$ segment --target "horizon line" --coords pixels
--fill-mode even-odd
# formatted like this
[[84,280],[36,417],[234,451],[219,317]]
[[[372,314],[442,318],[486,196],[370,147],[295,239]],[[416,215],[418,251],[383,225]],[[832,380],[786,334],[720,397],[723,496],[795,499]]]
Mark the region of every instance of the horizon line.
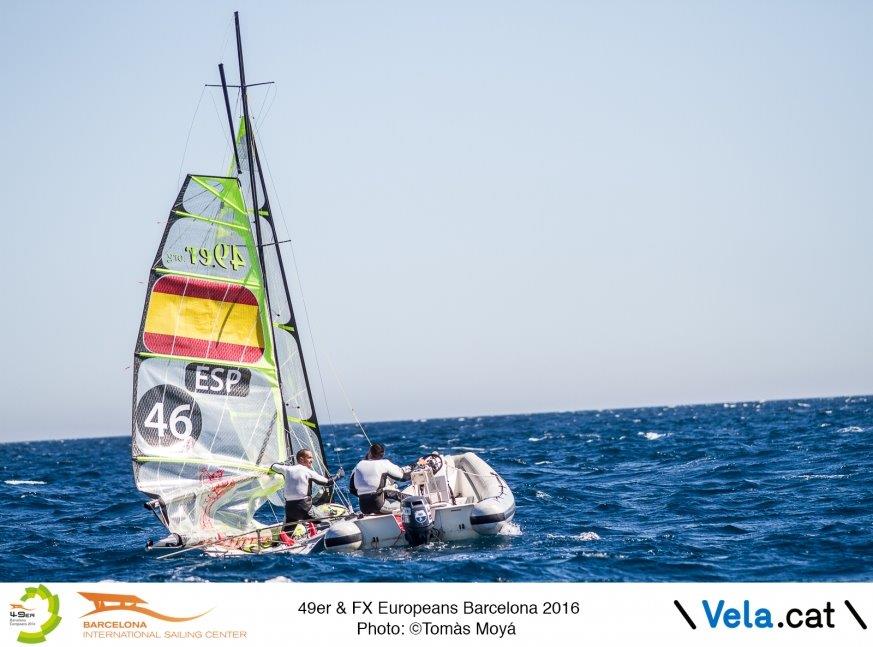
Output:
[[[535,415],[581,413],[611,411],[623,411],[643,409],[674,408],[731,404],[785,402],[795,400],[821,400],[828,399],[873,397],[873,393],[857,393],[855,394],[840,394],[782,397],[757,399],[722,400],[668,404],[664,403],[627,406],[574,409],[559,409],[504,413],[484,413],[414,418],[383,419],[375,420],[361,420],[362,424],[381,424],[407,422],[411,423],[450,420],[511,417]],[[79,440],[128,437],[129,433],[106,435],[67,436],[55,438],[36,438],[24,440],[10,440],[0,439],[0,444],[8,444],[38,442],[53,442],[69,440]],[[333,422],[320,425],[320,428],[346,426],[357,426],[355,420],[345,422]]]

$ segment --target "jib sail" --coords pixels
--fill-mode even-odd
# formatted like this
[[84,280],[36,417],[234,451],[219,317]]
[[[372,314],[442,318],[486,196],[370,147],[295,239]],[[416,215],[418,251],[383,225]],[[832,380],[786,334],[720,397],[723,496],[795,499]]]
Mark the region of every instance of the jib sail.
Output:
[[[278,239],[255,140],[252,135],[252,144],[255,174],[258,181],[259,215],[264,271],[270,304],[270,319],[272,326],[286,423],[295,451],[305,447],[312,451],[314,458],[313,468],[324,475],[328,472],[311,390],[302,353],[299,332],[293,309],[281,248],[282,241]],[[237,132],[236,147],[239,164],[238,170],[247,204],[252,202],[249,186],[244,180],[249,172],[249,157],[245,143],[246,130],[245,120],[241,118]],[[230,168],[236,169],[234,161]]]

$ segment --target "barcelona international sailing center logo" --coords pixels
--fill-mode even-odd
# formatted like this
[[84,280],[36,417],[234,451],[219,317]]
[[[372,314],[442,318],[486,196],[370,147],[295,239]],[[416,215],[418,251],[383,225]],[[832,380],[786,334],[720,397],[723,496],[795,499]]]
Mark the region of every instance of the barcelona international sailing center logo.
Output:
[[31,644],[40,643],[46,641],[46,636],[58,626],[61,620],[59,613],[59,601],[58,596],[51,593],[43,584],[35,587],[27,587],[23,595],[18,602],[10,603],[9,608],[9,623],[11,627],[19,630],[17,640],[22,643]]
[[180,617],[163,614],[147,607],[148,602],[134,595],[85,592],[79,592],[80,595],[90,601],[96,608],[80,617],[85,617],[101,613],[123,611],[138,613],[168,622],[182,622],[194,620],[208,614],[211,609],[197,615],[186,617]]

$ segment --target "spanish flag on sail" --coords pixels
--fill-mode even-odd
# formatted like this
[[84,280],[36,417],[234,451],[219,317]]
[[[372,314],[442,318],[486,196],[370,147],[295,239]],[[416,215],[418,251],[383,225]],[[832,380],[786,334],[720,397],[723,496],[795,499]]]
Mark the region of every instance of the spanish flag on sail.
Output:
[[257,362],[263,355],[264,341],[260,323],[257,297],[247,288],[240,285],[183,276],[167,275],[154,282],[144,325],[143,342],[152,353],[250,363]]

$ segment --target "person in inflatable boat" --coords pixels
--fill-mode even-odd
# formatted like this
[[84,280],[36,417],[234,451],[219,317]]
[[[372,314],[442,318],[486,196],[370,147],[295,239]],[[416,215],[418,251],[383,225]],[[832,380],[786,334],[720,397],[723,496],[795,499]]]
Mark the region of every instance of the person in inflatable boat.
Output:
[[409,466],[402,468],[385,458],[385,447],[380,443],[372,443],[365,458],[358,463],[353,472],[349,484],[349,489],[351,493],[359,498],[359,506],[362,513],[367,514],[390,514],[400,509],[401,493],[395,488],[389,486],[388,481],[389,477],[395,481],[408,481],[413,467]]

